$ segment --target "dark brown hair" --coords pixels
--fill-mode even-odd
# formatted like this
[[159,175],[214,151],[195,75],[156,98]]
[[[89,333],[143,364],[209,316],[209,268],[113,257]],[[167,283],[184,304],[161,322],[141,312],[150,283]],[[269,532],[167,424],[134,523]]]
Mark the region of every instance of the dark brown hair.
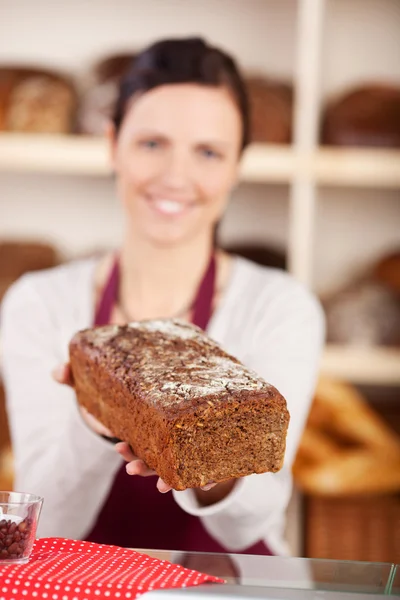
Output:
[[229,89],[239,109],[242,121],[242,151],[249,142],[249,105],[244,81],[233,58],[221,50],[209,45],[201,38],[193,37],[178,39],[168,39],[157,42],[148,47],[136,56],[122,78],[113,120],[117,133],[121,125],[131,98],[137,93],[143,93],[161,85],[185,83],[194,83],[206,86],[218,86],[223,85]]

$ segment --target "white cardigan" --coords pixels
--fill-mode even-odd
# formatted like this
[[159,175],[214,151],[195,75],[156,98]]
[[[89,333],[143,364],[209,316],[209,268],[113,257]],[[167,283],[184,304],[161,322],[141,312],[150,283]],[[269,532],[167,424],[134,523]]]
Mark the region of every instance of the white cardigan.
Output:
[[[16,471],[15,489],[41,495],[45,499],[38,532],[39,537],[58,536],[79,539],[90,529],[106,498],[121,459],[112,445],[91,431],[80,417],[73,390],[52,380],[51,371],[57,365],[68,360],[68,342],[76,331],[92,325],[94,317],[93,281],[96,260],[74,261],[56,268],[23,276],[8,292],[3,302],[0,320],[3,370]],[[199,506],[192,491],[172,492],[177,503],[188,513],[199,516],[209,533],[230,551],[242,550],[263,538],[275,554],[287,554],[284,538],[285,513],[292,489],[291,468],[308,413],[318,372],[318,365],[324,339],[324,317],[319,303],[309,291],[284,272],[259,266],[240,258],[235,258],[232,275],[223,299],[209,324],[208,333],[226,349],[276,387],[286,398],[291,416],[284,467],[279,473],[256,475],[240,479],[230,495],[219,503],[205,507]]]

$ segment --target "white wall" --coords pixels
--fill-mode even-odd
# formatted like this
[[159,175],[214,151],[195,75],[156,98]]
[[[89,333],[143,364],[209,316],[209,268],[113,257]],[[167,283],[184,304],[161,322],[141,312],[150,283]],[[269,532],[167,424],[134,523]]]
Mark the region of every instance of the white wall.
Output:
[[[291,77],[294,64],[296,0],[138,0],[70,0],[67,4],[50,0],[0,0],[0,63],[23,61],[57,67],[82,75],[94,60],[110,52],[138,47],[160,36],[199,34],[233,52],[245,68],[284,77]],[[46,236],[72,255],[95,247],[117,243],[120,229],[120,216],[111,181],[100,178],[0,174],[0,236]],[[362,267],[378,253],[400,243],[400,195],[399,191],[323,189],[320,193],[315,270],[317,288],[329,289]],[[329,0],[324,45],[323,94],[332,94],[362,80],[386,78],[400,83],[400,2],[396,0]],[[239,188],[232,201],[222,232],[224,240],[255,239],[284,247],[287,235],[288,187],[282,186],[245,185]]]
[[265,70],[291,77],[292,71],[295,39],[295,16],[296,0],[73,0],[63,3],[52,0],[40,0],[36,3],[29,0],[2,0],[0,10],[0,60],[26,60],[75,71],[83,68],[99,56],[115,50],[138,48],[160,37],[179,35],[201,35],[235,53],[247,68]]

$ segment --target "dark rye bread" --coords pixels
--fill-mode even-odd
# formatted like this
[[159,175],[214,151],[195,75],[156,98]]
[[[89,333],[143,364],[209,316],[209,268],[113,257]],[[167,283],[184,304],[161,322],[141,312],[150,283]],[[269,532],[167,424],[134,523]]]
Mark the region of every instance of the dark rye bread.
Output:
[[285,400],[278,391],[225,352],[198,328],[178,320],[159,320],[134,323],[123,326],[111,325],[87,329],[77,333],[70,342],[70,360],[78,402],[112,431],[115,436],[129,443],[136,455],[145,461],[168,485],[177,490],[204,486],[210,482],[219,482],[256,473],[277,472],[283,465],[289,416]]

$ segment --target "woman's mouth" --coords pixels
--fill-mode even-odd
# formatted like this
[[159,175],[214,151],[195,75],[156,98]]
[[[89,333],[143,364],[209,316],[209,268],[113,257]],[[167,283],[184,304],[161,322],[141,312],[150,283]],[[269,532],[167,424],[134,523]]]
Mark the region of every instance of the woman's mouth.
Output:
[[161,197],[147,197],[147,201],[153,210],[160,214],[168,216],[181,216],[187,213],[194,207],[195,203],[193,202],[186,202],[174,200],[169,198]]

